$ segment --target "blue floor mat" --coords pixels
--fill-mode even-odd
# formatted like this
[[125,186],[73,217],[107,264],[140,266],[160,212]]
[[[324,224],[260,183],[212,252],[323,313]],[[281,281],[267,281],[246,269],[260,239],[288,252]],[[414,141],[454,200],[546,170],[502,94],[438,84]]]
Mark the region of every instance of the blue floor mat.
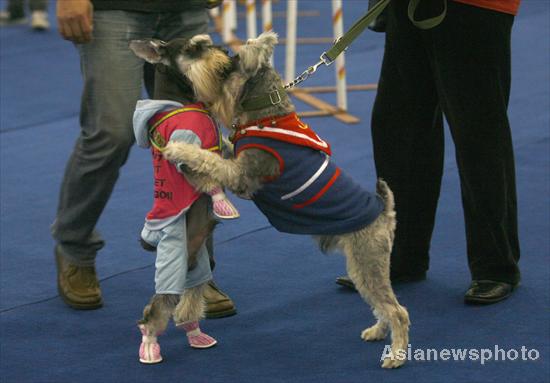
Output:
[[[413,349],[517,349],[538,350],[537,360],[493,361],[414,361],[397,371],[383,371],[378,363],[387,342],[364,343],[358,335],[375,320],[369,309],[356,294],[334,285],[334,279],[345,272],[343,257],[322,255],[309,238],[277,233],[250,202],[231,197],[241,212],[241,219],[218,226],[215,238],[217,260],[216,279],[237,303],[238,316],[204,322],[202,328],[220,341],[214,349],[198,351],[188,348],[185,337],[172,326],[160,339],[165,361],[157,366],[141,366],[137,359],[140,336],[135,323],[153,290],[154,257],[137,246],[138,234],[151,201],[151,165],[148,151],[134,148],[98,226],[108,244],[96,260],[106,306],[99,311],[81,312],[68,309],[57,295],[50,224],[54,218],[60,183],[66,161],[78,133],[78,113],[81,88],[78,56],[73,46],[59,37],[55,29],[42,34],[33,33],[26,25],[0,29],[0,381],[8,383],[61,382],[163,382],[183,380],[190,382],[466,382],[549,382],[550,370],[550,259],[550,89],[550,2],[524,0],[513,30],[513,81],[509,112],[516,153],[521,251],[522,286],[508,301],[489,307],[467,307],[461,301],[469,283],[460,192],[452,142],[446,135],[445,171],[432,246],[432,258],[427,281],[395,287],[400,302],[408,308],[412,319],[411,344]],[[330,117],[306,120],[332,145],[335,161],[363,186],[373,189],[375,181],[369,122],[375,92],[349,92],[349,112],[362,120],[359,125],[346,125]],[[348,85],[376,82],[383,50],[383,35],[367,32],[346,52]],[[325,36],[330,22],[330,1],[302,1],[299,9],[319,12],[319,16],[305,16],[297,32],[304,36]],[[325,45],[302,45],[295,65],[298,72],[315,62]],[[365,10],[365,1],[346,0],[343,7],[347,27]],[[333,83],[333,67],[321,69],[306,85],[325,85]],[[284,45],[274,52],[277,68],[284,68]],[[284,38],[284,19],[274,19],[275,28]],[[318,96],[334,104],[334,94]],[[299,111],[312,108],[297,101]],[[243,23],[237,33],[244,38]]]

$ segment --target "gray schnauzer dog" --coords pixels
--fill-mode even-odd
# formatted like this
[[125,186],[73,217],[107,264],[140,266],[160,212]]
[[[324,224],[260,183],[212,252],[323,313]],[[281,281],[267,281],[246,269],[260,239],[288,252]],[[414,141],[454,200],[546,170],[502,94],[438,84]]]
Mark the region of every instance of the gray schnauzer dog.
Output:
[[[146,364],[153,364],[161,362],[162,358],[157,336],[164,332],[171,316],[178,328],[185,331],[191,347],[201,349],[212,347],[217,341],[200,330],[199,321],[204,317],[205,305],[203,297],[207,282],[201,282],[191,287],[185,287],[181,294],[176,293],[182,281],[186,283],[191,273],[195,273],[191,278],[196,282],[207,274],[206,269],[208,250],[207,241],[217,223],[212,214],[212,197],[203,193],[199,198],[192,203],[182,217],[186,225],[170,223],[155,231],[162,234],[171,245],[161,245],[159,240],[151,242],[144,239],[142,234],[140,239],[143,249],[157,252],[157,273],[161,262],[163,271],[158,276],[162,281],[160,290],[175,290],[169,292],[156,292],[143,310],[143,317],[137,322],[142,335],[142,341],[139,351],[139,361]],[[146,136],[137,140],[139,145],[143,147],[145,141],[152,138],[149,124],[151,116],[156,116],[161,111],[176,109],[186,105],[198,106],[191,83],[168,66],[159,65],[156,69],[154,96],[155,101],[141,108],[145,116],[133,127]],[[208,116],[204,118],[212,123],[203,126],[204,120],[191,126],[184,126],[181,128],[212,131],[216,126]],[[143,49],[148,49],[151,41],[133,41],[129,47],[140,56]],[[162,156],[160,148],[152,151],[154,158]],[[160,262],[158,247],[162,247],[163,256]],[[187,120],[178,120],[179,125],[183,122],[196,121],[192,118]],[[172,164],[157,163],[155,165],[170,167]],[[149,239],[160,237],[148,235]],[[187,258],[183,264],[180,257]],[[167,183],[174,180],[162,180]],[[181,217],[174,221],[179,222]]]
[[163,153],[166,158],[189,172],[193,184],[200,190],[207,190],[214,184],[220,184],[242,197],[252,199],[276,229],[284,232],[313,235],[323,252],[339,250],[345,255],[347,271],[363,299],[370,304],[378,322],[361,333],[362,340],[371,341],[384,339],[391,330],[392,353],[383,360],[382,368],[396,368],[403,364],[408,343],[409,319],[407,310],[399,304],[392,288],[389,276],[390,257],[396,222],[392,192],[383,180],[377,181],[377,194],[367,192],[345,175],[330,159],[330,147],[296,116],[293,104],[283,89],[283,82],[269,62],[278,36],[271,31],[247,41],[232,58],[220,47],[214,46],[209,36],[200,34],[187,41],[176,40],[163,44],[153,41],[138,55],[152,63],[161,63],[170,67],[192,83],[197,99],[206,104],[212,114],[233,132],[234,157],[227,159],[193,145],[177,142],[169,143]]

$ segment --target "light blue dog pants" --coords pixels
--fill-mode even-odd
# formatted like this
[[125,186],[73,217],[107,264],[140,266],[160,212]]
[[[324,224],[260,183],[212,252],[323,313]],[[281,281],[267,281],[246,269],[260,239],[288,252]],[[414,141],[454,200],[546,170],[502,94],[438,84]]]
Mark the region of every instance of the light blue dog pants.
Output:
[[184,290],[200,285],[212,279],[208,252],[204,243],[202,245],[197,254],[197,266],[192,270],[188,271],[187,233],[186,228],[186,215],[182,214],[179,218],[165,227],[159,230],[150,230],[144,227],[141,233],[142,239],[151,245],[157,247],[155,265],[156,269],[155,278],[155,290],[157,294],[176,294],[181,295]]

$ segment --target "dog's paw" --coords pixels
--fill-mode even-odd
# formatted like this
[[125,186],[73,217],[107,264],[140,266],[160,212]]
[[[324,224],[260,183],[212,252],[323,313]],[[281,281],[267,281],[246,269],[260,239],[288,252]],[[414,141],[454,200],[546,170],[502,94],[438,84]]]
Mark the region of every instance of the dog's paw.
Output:
[[193,168],[194,162],[193,160],[197,157],[197,151],[201,149],[194,145],[182,142],[171,141],[167,144],[162,153],[165,158],[169,161],[176,163],[182,162]]
[[387,330],[385,329],[383,325],[382,325],[378,323],[362,331],[361,336],[362,339],[366,341],[376,341],[381,340],[385,338],[387,334]]
[[390,352],[384,351],[382,366],[384,368],[398,368],[406,362],[407,358],[407,354],[405,350],[393,347],[392,347]]
[[405,363],[405,359],[402,360],[388,357],[384,359],[382,363],[382,368],[392,369],[393,368],[397,368],[401,366]]

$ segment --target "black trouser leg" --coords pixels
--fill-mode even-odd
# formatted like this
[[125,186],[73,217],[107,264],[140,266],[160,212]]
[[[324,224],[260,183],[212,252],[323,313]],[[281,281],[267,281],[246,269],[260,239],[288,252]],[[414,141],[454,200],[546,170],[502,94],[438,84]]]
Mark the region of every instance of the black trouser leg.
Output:
[[21,18],[25,16],[24,0],[10,0],[8,3],[7,9],[10,14],[10,18],[13,19]]
[[443,165],[444,141],[442,117],[436,90],[427,55],[422,47],[422,36],[408,21],[406,13],[406,2],[392,1],[387,10],[387,26],[385,51],[380,80],[372,117],[372,131],[375,163],[378,176],[386,180],[394,193],[396,202],[397,226],[391,265],[393,273],[415,273],[427,270],[429,266],[429,251],[441,181]]
[[444,112],[448,120],[456,149],[456,157],[460,178],[466,228],[468,259],[473,279],[487,279],[515,283],[519,281],[520,275],[517,264],[520,254],[517,227],[517,207],[514,156],[507,112],[510,89],[510,39],[513,16],[470,6],[449,2],[449,13],[444,23],[438,28],[431,31],[428,47],[431,51],[432,62]]

